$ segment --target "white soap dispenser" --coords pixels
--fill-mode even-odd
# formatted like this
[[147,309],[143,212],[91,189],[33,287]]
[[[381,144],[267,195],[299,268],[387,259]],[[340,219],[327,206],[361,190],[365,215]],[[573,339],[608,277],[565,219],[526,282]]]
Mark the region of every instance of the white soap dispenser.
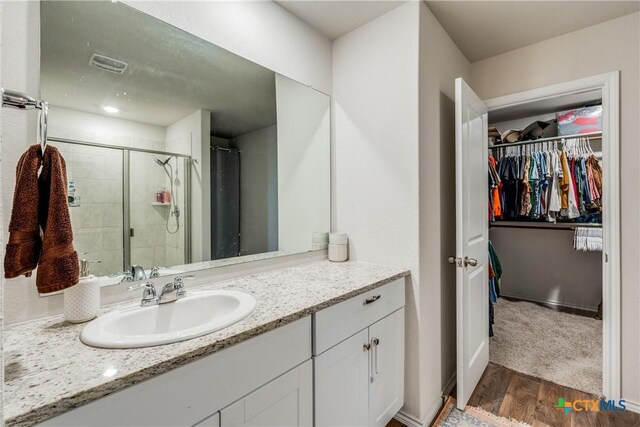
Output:
[[89,271],[89,263],[95,261],[89,261],[81,258],[80,263],[80,278],[79,283],[72,287],[64,290],[64,315],[66,320],[72,323],[79,323],[86,322],[95,318],[98,314],[100,307],[100,288],[98,280]]

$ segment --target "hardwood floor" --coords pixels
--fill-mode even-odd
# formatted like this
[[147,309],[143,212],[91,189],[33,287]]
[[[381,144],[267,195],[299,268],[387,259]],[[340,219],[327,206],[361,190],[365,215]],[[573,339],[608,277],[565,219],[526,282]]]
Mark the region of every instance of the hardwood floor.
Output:
[[[560,396],[569,402],[580,400],[598,400],[597,396],[586,393],[523,374],[495,364],[490,363],[481,378],[469,401],[468,406],[478,407],[499,416],[525,422],[535,427],[625,427],[640,426],[640,414],[629,411],[601,411],[597,412],[585,411],[578,412],[573,410],[566,414],[554,407],[557,403]],[[385,427],[404,427],[403,423],[393,420]],[[449,395],[456,398],[455,387]]]
[[[615,427],[640,426],[640,415],[629,411],[601,411],[597,412],[585,411],[578,412],[573,410],[566,414],[554,407],[559,397],[563,397],[565,401],[586,400],[598,400],[597,396],[589,394],[513,371],[504,367],[490,363],[470,399],[468,405],[479,407],[496,415],[525,422],[535,427],[585,427],[592,426]],[[451,395],[455,397],[455,390]]]

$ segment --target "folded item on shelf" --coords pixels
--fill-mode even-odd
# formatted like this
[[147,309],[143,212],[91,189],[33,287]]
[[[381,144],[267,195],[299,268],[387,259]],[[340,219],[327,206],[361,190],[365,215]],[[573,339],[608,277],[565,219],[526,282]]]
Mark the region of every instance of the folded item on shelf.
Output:
[[509,129],[501,135],[502,144],[503,143],[513,143],[519,141],[521,133],[521,131],[516,129]]

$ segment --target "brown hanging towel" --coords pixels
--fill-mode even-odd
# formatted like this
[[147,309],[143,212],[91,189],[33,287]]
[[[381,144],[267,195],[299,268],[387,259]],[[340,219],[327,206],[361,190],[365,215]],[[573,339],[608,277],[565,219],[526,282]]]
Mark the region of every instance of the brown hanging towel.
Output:
[[13,278],[23,275],[30,277],[38,262],[41,250],[41,242],[38,218],[39,192],[38,183],[38,172],[42,159],[39,145],[33,145],[22,155],[18,163],[16,173],[16,185],[14,194],[13,207],[9,227],[9,237],[4,260],[5,278]]
[[[16,277],[21,274],[29,275],[33,268],[34,252],[38,267],[36,282],[38,292],[44,294],[62,290],[75,285],[79,280],[79,265],[78,256],[73,246],[73,235],[68,207],[66,166],[63,158],[55,147],[48,147],[45,151],[40,177],[37,177],[37,167],[35,174],[27,176],[24,175],[33,172],[33,167],[21,171],[22,158],[18,168],[18,183],[14,197],[14,209],[12,213],[12,224],[15,218],[17,224],[23,223],[16,217],[23,214],[32,219],[24,228],[16,228],[19,237],[30,231],[31,236],[38,236],[35,240],[39,243],[39,233],[34,233],[32,228],[34,211],[37,219],[36,227],[42,230],[41,251],[35,252],[29,241],[23,249],[33,249],[27,254],[17,260],[10,255],[9,247],[12,243],[11,236],[15,233],[11,233],[5,261],[5,270],[7,265],[15,265],[20,267],[12,270],[12,276],[6,271],[6,277]],[[29,148],[23,157],[32,164],[33,152],[37,153],[39,163],[41,156],[40,146],[36,145]],[[22,178],[26,181],[25,187],[29,198],[23,201],[19,184]],[[37,181],[35,193],[38,197],[35,203],[33,197],[33,176],[35,176]],[[21,264],[22,259],[28,259],[30,264]]]

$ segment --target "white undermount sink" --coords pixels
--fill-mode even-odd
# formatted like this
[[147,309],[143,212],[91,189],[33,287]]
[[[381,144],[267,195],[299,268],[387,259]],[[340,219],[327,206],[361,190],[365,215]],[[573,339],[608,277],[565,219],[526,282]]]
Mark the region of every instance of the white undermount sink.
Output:
[[86,325],[81,334],[81,341],[90,346],[104,348],[136,348],[167,344],[199,337],[227,327],[243,319],[255,309],[256,301],[254,297],[246,293],[233,290],[207,290],[205,291],[188,291],[186,297],[173,302],[145,307],[131,306],[110,312],[97,318]]

